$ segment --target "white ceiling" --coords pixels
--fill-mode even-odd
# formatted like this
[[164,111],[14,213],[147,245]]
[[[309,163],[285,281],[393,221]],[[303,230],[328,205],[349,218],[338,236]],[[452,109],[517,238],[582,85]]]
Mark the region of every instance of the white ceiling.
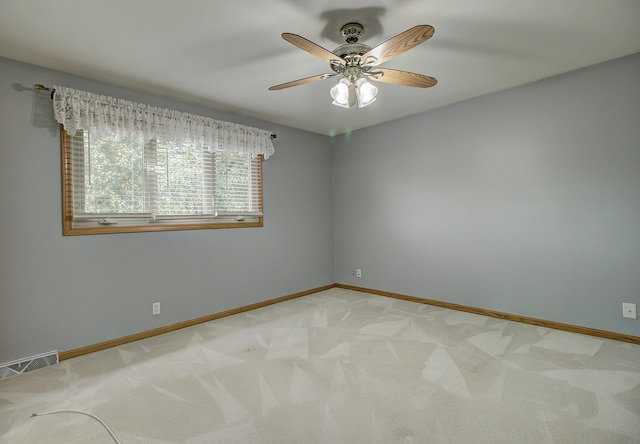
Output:
[[[0,5],[0,56],[48,67],[99,80],[230,111],[326,135],[344,133],[634,53],[640,52],[640,0],[380,0],[352,1],[308,0],[55,0],[1,0]],[[278,91],[267,91],[270,86],[331,71],[327,63],[281,39],[281,32],[296,33],[330,50],[342,44],[338,29],[353,20],[366,26],[362,42],[373,47],[415,25],[428,24],[435,28],[434,37],[382,66],[437,77],[438,85],[425,89],[378,83],[378,100],[369,107],[345,109],[332,106],[328,91],[338,80],[330,79]]]

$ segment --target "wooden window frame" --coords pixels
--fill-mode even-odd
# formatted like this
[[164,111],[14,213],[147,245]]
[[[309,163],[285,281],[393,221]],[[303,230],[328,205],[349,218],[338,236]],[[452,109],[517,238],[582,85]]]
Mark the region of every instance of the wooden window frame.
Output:
[[[256,228],[263,227],[263,216],[257,216],[257,220],[245,221],[229,220],[213,223],[208,222],[170,223],[156,223],[144,225],[113,225],[90,227],[75,227],[73,221],[73,193],[71,147],[71,136],[61,127],[62,180],[63,236],[131,233],[172,231],[241,228]],[[262,165],[262,158],[260,154],[258,168],[259,198],[260,208],[264,208],[262,196],[263,188]]]

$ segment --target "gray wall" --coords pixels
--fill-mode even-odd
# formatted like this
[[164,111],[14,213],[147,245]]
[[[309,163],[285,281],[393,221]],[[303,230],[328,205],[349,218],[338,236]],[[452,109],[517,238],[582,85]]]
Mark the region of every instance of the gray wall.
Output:
[[[334,269],[330,151],[324,137],[231,114],[220,112],[0,58],[0,363],[56,349],[62,351],[333,283]],[[265,220],[263,228],[62,237],[60,147],[58,126],[52,118],[51,103],[48,94],[37,93],[32,89],[33,83],[59,84],[258,127],[277,132],[276,154],[263,163]],[[151,316],[151,303],[161,301],[162,314]]]
[[[622,319],[621,302],[640,303],[640,67],[640,53],[628,57],[352,133],[349,138],[338,139],[333,149],[333,177],[337,282],[640,336],[640,320]],[[358,279],[350,272],[361,267],[364,276]]]

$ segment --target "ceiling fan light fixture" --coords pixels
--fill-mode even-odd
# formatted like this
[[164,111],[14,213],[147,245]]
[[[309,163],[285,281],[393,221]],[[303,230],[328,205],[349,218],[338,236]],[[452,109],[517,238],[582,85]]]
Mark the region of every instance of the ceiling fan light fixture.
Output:
[[347,23],[340,31],[346,43],[331,51],[324,48],[297,34],[283,33],[282,38],[297,47],[329,63],[332,72],[308,77],[273,86],[268,90],[278,90],[339,76],[343,78],[329,90],[334,105],[346,108],[354,107],[357,102],[359,109],[375,102],[378,88],[366,80],[371,79],[385,83],[424,88],[435,86],[437,82],[435,78],[410,72],[392,69],[378,68],[379,65],[411,49],[432,37],[435,29],[429,25],[417,25],[372,48],[359,42],[364,29],[360,23]]
[[375,101],[378,90],[378,88],[369,82],[364,78],[360,77],[356,82],[356,94],[358,102],[358,107],[362,108],[369,105]]
[[343,78],[334,86],[330,90],[330,94],[333,99],[332,104],[340,107],[349,108],[349,82],[347,79]]

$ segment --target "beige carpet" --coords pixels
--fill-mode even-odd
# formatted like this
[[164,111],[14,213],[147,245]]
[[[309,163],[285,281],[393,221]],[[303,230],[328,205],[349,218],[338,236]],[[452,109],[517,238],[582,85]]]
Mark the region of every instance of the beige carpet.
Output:
[[105,420],[123,444],[146,443],[348,443],[475,443],[578,443],[583,444],[640,443],[640,346],[526,325],[341,289],[334,289],[70,360],[61,364],[0,381],[0,443],[114,443],[105,428],[88,416],[66,413],[31,418],[31,413],[60,409],[76,409],[92,413]]

